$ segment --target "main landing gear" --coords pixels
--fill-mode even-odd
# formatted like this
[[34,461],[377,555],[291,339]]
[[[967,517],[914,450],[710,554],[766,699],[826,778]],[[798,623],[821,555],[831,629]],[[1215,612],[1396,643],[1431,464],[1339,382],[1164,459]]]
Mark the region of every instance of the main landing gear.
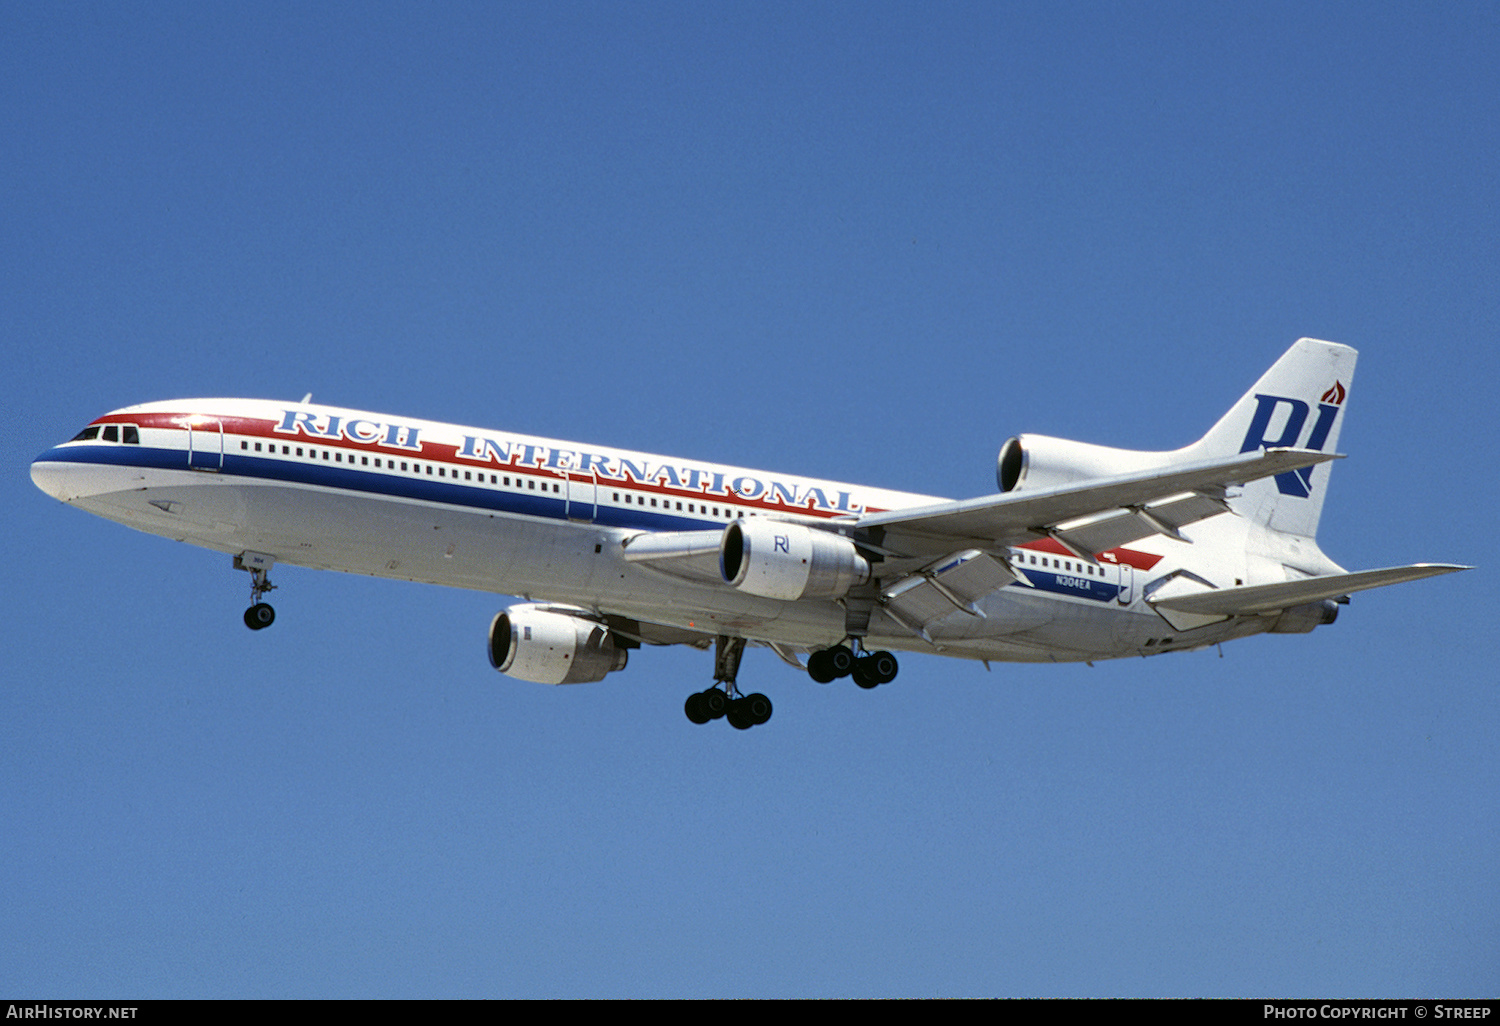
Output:
[[870,689],[893,680],[898,673],[899,665],[895,657],[889,651],[880,651],[870,654],[844,645],[814,652],[808,659],[807,670],[813,681],[825,684],[844,676],[852,676],[856,684],[862,688]]
[[234,568],[248,571],[251,575],[251,606],[245,611],[243,619],[249,629],[257,631],[271,625],[275,619],[275,611],[271,605],[260,600],[265,593],[277,587],[269,581],[268,573],[273,561],[268,557],[248,552],[234,557]]
[[715,670],[715,684],[704,691],[690,695],[685,703],[685,713],[692,723],[701,724],[723,717],[736,729],[745,730],[768,721],[772,714],[772,703],[768,697],[759,693],[741,696],[736,685],[737,673],[745,644],[744,639],[719,636],[716,643]]

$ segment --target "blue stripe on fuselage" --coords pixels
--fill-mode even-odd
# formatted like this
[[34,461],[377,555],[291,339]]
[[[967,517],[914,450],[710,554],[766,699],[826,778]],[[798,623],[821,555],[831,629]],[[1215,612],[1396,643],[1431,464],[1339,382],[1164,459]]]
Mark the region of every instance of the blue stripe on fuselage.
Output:
[[1073,574],[1045,571],[1018,567],[1034,587],[1040,590],[1102,602],[1114,600],[1120,592],[1120,587],[1100,579]]
[[[314,486],[555,520],[567,520],[568,505],[565,494],[507,490],[499,487],[478,487],[451,479],[358,469],[344,465],[224,452],[221,475]],[[140,445],[113,444],[85,446],[77,444],[53,448],[33,462],[74,463],[188,471],[186,449],[163,449]],[[655,531],[683,531],[725,527],[728,520],[601,504],[594,508],[592,520],[577,519],[578,524]],[[529,477],[510,469],[511,476],[552,482],[554,478]],[[598,487],[621,490],[630,486],[611,482]],[[437,461],[415,457],[417,461],[437,465]],[[593,504],[584,502],[573,504],[586,510]]]

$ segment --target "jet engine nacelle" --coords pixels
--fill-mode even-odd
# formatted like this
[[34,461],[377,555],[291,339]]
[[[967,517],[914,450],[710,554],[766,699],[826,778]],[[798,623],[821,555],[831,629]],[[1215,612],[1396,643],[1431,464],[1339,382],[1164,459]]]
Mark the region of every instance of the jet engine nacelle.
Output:
[[1268,630],[1272,633],[1306,633],[1321,625],[1331,624],[1336,621],[1339,609],[1337,601],[1330,599],[1289,608],[1282,612],[1276,621]]
[[1162,467],[1191,459],[1182,452],[1152,452],[1119,449],[1039,435],[1025,434],[1009,438],[1000,449],[997,461],[997,482],[1001,492],[1044,489]]
[[805,598],[834,598],[846,595],[852,586],[868,581],[871,568],[849,539],[839,535],[798,524],[756,518],[736,521],[725,529],[720,546],[720,569],[724,581],[737,589],[757,596],[790,601]]
[[509,676],[533,682],[556,685],[599,681],[610,672],[626,667],[628,653],[616,645],[607,628],[592,620],[527,604],[510,606],[496,615],[489,629],[488,652],[492,666]]

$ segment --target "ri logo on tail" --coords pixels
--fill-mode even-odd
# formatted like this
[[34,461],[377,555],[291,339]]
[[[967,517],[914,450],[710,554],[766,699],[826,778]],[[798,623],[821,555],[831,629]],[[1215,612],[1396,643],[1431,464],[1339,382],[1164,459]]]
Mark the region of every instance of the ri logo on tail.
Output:
[[[1302,448],[1323,452],[1347,394],[1344,384],[1336,380],[1323,394],[1310,433],[1299,443],[1310,413],[1309,404],[1299,399],[1286,396],[1255,394],[1256,408],[1240,450],[1246,453],[1264,448]],[[1278,475],[1273,480],[1282,495],[1306,498],[1311,495],[1313,468],[1308,467]],[[1271,425],[1284,405],[1286,409],[1285,420],[1281,422],[1279,434],[1274,439],[1269,436]]]

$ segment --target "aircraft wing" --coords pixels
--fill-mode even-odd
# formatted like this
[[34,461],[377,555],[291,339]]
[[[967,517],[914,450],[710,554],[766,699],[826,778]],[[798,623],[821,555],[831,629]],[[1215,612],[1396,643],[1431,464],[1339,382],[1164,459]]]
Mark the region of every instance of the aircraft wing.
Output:
[[1405,566],[1308,578],[1294,581],[1220,589],[1152,602],[1155,606],[1179,612],[1210,615],[1249,615],[1272,612],[1351,593],[1463,570],[1471,567],[1449,564],[1416,564]]
[[1221,458],[1168,466],[1153,470],[1029,492],[1015,492],[962,501],[860,516],[856,522],[860,537],[869,537],[872,546],[897,557],[938,556],[964,549],[997,552],[1024,542],[1050,536],[1083,558],[1155,533],[1181,538],[1176,529],[1228,510],[1224,497],[1226,488],[1343,457],[1304,449],[1272,448]]

